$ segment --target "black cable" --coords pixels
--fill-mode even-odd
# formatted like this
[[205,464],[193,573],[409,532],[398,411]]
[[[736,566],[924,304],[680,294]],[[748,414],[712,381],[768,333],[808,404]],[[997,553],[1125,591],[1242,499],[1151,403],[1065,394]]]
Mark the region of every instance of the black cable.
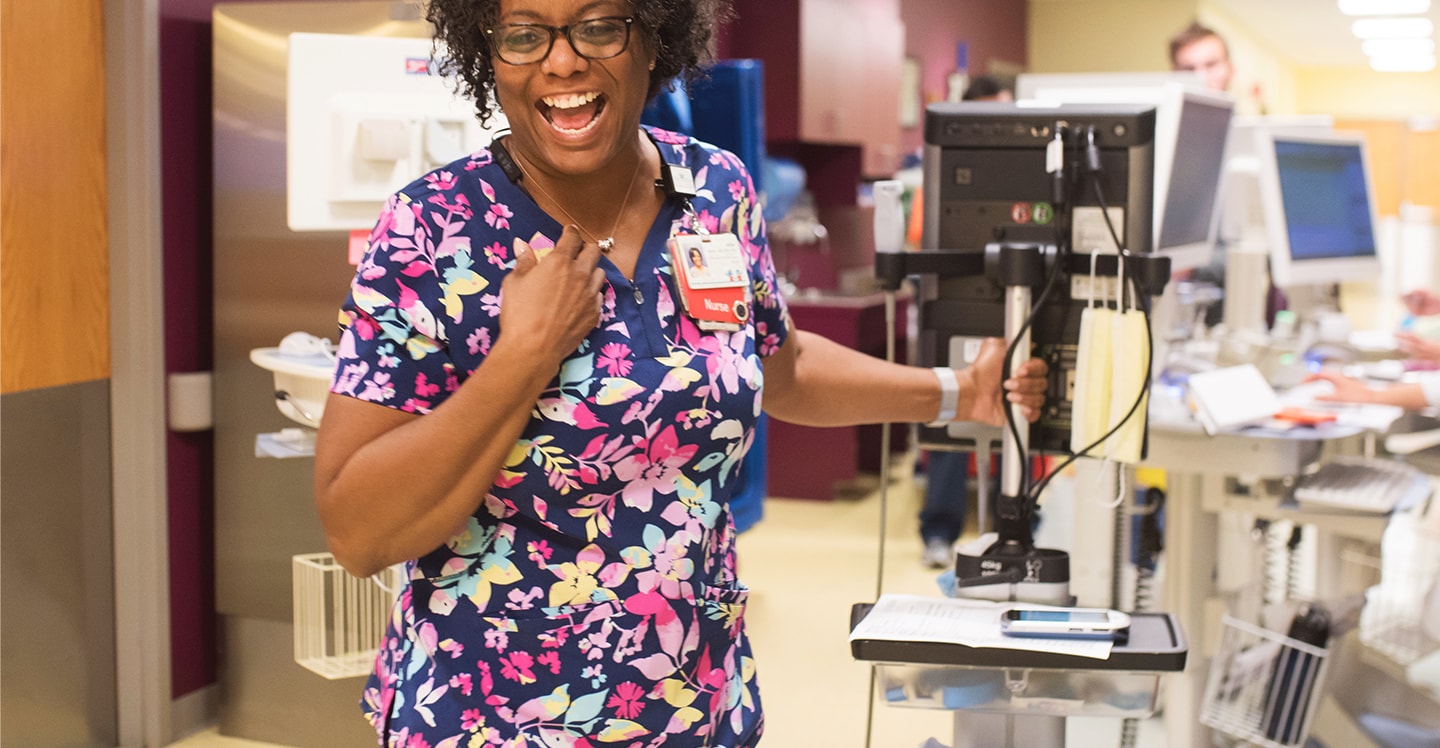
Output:
[[[1032,494],[1028,498],[1030,502],[1037,503],[1040,495],[1054,477],[1080,457],[1089,456],[1091,451],[1102,444],[1126,425],[1139,409],[1150,392],[1153,362],[1153,334],[1150,317],[1149,299],[1141,291],[1133,273],[1128,279],[1136,306],[1141,309],[1145,321],[1148,356],[1145,373],[1140,391],[1124,417],[1100,438],[1073,454],[1054,468],[1032,487]],[[1121,257],[1129,257],[1133,255],[1121,240],[1111,219],[1100,178],[1101,165],[1098,148],[1095,142],[1095,127],[1090,125],[1086,133],[1086,170],[1091,174],[1091,185],[1093,189],[1108,231]],[[1123,305],[1126,278],[1122,278],[1120,291]]]
[[[1008,380],[1012,374],[1011,363],[1020,339],[1032,328],[1032,322],[1048,300],[1069,258],[1070,203],[1067,193],[1073,194],[1078,177],[1078,168],[1066,171],[1064,134],[1069,130],[1058,121],[1053,128],[1055,136],[1050,146],[1058,150],[1058,158],[1054,158],[1052,171],[1050,159],[1053,154],[1047,153],[1047,169],[1052,175],[1052,199],[1056,208],[1054,228],[1056,243],[1056,254],[1041,292],[1032,302],[1028,315],[1013,339],[1008,342],[1002,366],[1002,381]],[[1024,511],[1033,512],[1039,496],[1030,491],[1033,479],[1028,451],[1022,443],[1018,423],[1009,404],[1003,404],[1006,424],[1015,443],[1020,463],[1021,481],[1019,497],[1025,498]]]

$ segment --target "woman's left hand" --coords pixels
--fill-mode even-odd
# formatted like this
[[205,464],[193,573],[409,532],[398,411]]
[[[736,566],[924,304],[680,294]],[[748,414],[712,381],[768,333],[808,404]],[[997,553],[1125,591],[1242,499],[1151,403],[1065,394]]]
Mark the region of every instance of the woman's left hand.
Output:
[[1019,405],[1027,422],[1035,422],[1039,417],[1048,391],[1048,365],[1041,359],[1031,358],[1011,372],[1012,376],[1002,384],[1001,379],[1007,345],[1000,338],[990,338],[985,341],[974,363],[961,374],[968,372],[974,383],[976,393],[971,412],[958,414],[957,418],[976,421],[998,426],[1006,422],[1005,403]]

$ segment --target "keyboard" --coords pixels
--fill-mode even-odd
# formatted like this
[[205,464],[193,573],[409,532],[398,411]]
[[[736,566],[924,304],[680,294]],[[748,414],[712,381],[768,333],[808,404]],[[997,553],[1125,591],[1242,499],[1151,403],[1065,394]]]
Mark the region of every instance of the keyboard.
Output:
[[1326,511],[1344,511],[1368,514],[1387,514],[1398,508],[1407,508],[1429,496],[1431,488],[1428,476],[1406,463],[1388,459],[1370,459],[1351,457],[1337,457],[1327,462],[1316,471],[1302,475],[1295,484],[1294,498],[1302,508]]

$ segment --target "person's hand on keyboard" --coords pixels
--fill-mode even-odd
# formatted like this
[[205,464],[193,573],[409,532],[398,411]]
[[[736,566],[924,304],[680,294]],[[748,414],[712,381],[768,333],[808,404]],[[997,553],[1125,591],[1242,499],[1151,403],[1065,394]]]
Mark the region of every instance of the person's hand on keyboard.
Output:
[[1324,381],[1331,384],[1335,390],[1328,394],[1315,394],[1315,402],[1374,404],[1395,406],[1408,409],[1417,410],[1424,408],[1428,405],[1424,392],[1420,385],[1412,383],[1399,383],[1378,388],[1370,386],[1359,380],[1333,372],[1324,370],[1307,375],[1303,383]]

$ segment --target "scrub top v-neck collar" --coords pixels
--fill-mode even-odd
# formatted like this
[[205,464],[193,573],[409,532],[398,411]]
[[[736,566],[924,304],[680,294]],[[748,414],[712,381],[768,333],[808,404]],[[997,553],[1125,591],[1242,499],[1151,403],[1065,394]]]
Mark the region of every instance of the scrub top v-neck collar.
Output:
[[[660,292],[660,277],[669,273],[660,271],[662,265],[667,265],[666,246],[672,228],[685,214],[683,201],[667,189],[660,207],[644,239],[637,257],[632,277],[627,277],[609,257],[602,255],[599,264],[614,292],[615,315],[633,330],[643,330],[644,334],[633,337],[634,344],[644,339],[652,348],[649,355],[666,356],[668,351],[656,305]],[[558,241],[564,226],[540,206],[529,193],[502,167],[506,175],[505,186],[534,206],[535,230]],[[648,130],[642,128],[647,140],[656,151],[663,169],[667,163],[663,150]]]

